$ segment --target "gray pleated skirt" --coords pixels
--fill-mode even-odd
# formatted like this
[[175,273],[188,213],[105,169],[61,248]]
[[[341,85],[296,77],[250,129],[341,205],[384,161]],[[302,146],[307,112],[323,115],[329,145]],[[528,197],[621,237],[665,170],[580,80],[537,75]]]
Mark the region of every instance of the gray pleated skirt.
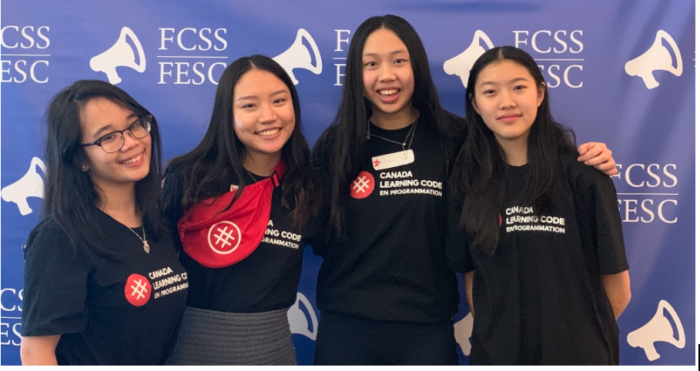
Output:
[[274,311],[258,313],[230,313],[186,307],[182,323],[175,347],[166,363],[170,365],[296,365],[296,358],[287,316],[287,310],[283,309]]

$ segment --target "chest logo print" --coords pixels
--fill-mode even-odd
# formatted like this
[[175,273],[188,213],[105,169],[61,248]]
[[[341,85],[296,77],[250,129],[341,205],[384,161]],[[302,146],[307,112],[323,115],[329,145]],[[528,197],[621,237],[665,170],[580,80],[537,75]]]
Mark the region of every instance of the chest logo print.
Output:
[[151,297],[152,287],[147,278],[138,274],[131,274],[127,279],[124,290],[127,301],[134,306],[140,307],[146,304]]
[[358,176],[352,183],[350,187],[350,194],[352,198],[359,199],[363,199],[369,196],[373,191],[375,187],[375,181],[372,175],[366,171],[362,171]]
[[208,233],[208,242],[211,249],[217,254],[226,255],[231,253],[237,249],[241,241],[241,232],[239,228],[235,223],[228,221],[223,221],[211,226]]

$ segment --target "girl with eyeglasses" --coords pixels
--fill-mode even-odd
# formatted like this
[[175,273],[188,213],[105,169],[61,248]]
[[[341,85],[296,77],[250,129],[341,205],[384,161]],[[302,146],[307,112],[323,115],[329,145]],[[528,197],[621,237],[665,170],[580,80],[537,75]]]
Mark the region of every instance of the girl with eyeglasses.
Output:
[[[413,27],[401,17],[388,15],[366,19],[355,31],[348,53],[342,99],[334,122],[317,141],[313,153],[313,162],[331,172],[330,222],[335,236],[326,250],[317,283],[317,303],[321,311],[314,363],[319,364],[457,364],[457,358],[452,316],[457,312],[458,295],[456,278],[448,266],[444,254],[445,236],[450,228],[446,219],[447,178],[466,131],[464,120],[448,112],[440,105],[423,44]],[[601,143],[601,151],[586,151],[583,159],[603,170],[616,171],[610,153]]]
[[180,263],[160,213],[160,160],[161,144],[157,121],[146,109],[120,88],[102,81],[84,80],[75,83],[54,96],[47,111],[46,172],[41,222],[32,230],[25,246],[24,302],[22,324],[21,360],[24,365],[79,364],[162,364],[172,348],[185,305],[188,283],[187,275]]
[[534,59],[524,51],[509,46],[488,50],[473,65],[466,90],[466,114],[468,134],[456,161],[451,183],[454,196],[449,221],[454,227],[449,232],[446,253],[453,269],[463,273],[467,298],[474,316],[470,364],[546,364],[567,365],[590,364],[619,364],[619,333],[616,321],[631,299],[630,282],[615,188],[609,177],[578,162],[576,149],[568,132],[553,119],[544,78]]

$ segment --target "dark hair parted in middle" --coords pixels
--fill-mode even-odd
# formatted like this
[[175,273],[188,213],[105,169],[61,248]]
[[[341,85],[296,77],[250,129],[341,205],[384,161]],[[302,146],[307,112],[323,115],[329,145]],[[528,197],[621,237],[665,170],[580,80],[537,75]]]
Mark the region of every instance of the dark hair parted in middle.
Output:
[[[135,114],[140,118],[150,115],[149,111],[123,90],[107,82],[96,80],[79,80],[54,96],[47,110],[47,137],[45,155],[47,168],[42,209],[43,218],[53,215],[75,245],[85,245],[99,255],[118,260],[120,257],[102,248],[103,231],[97,222],[99,211],[98,206],[103,191],[93,183],[88,173],[81,169],[81,162],[86,158],[85,149],[81,145],[82,135],[83,109],[93,99],[103,98]],[[160,205],[161,177],[161,141],[158,123],[154,117],[151,124],[151,155],[148,175],[134,184],[136,205],[149,232],[149,236],[158,240],[164,231]]]
[[[360,170],[360,157],[367,137],[367,121],[372,115],[371,105],[364,95],[362,54],[367,38],[374,32],[380,29],[391,30],[407,46],[414,79],[414,90],[412,98],[412,106],[420,113],[421,121],[436,126],[441,134],[442,146],[444,154],[445,166],[449,170],[456,151],[453,144],[454,138],[459,137],[464,130],[460,125],[463,121],[445,110],[440,104],[437,90],[433,82],[426,52],[420,37],[412,26],[403,18],[392,15],[372,17],[364,21],[355,32],[351,41],[346,62],[344,84],[341,102],[337,113],[332,125],[336,131],[327,130],[319,141],[333,143],[330,158],[326,160],[331,171],[331,186],[330,224],[338,234],[342,232],[345,219],[344,211],[349,195],[349,185]],[[335,133],[333,138],[323,138],[331,132]]]
[[478,76],[485,67],[506,60],[512,61],[526,68],[538,87],[542,86],[544,90],[544,97],[527,138],[527,156],[528,172],[525,188],[519,197],[524,206],[533,206],[536,210],[545,211],[551,208],[553,197],[555,178],[560,152],[576,152],[572,132],[566,129],[555,121],[551,114],[545,80],[536,62],[529,54],[515,47],[505,46],[491,49],[480,56],[472,67],[465,94],[467,133],[466,139],[455,161],[454,170],[449,183],[453,195],[464,196],[460,224],[487,255],[492,256],[495,251],[499,238],[498,214],[504,199],[506,163],[504,154],[494,135],[474,108],[475,87]]
[[[261,70],[270,72],[286,85],[291,94],[295,118],[295,124],[292,134],[282,148],[281,158],[286,161],[287,170],[281,183],[283,208],[289,210],[293,228],[302,229],[320,208],[321,199],[315,194],[321,191],[313,178],[308,145],[302,133],[299,98],[293,83],[285,70],[276,62],[268,57],[260,55],[238,58],[226,68],[220,79],[216,94],[214,106],[209,126],[201,142],[191,152],[175,158],[170,162],[166,175],[177,173],[183,176],[183,196],[181,204],[183,210],[187,210],[204,200],[222,195],[228,189],[232,179],[237,179],[239,187],[231,203],[225,210],[229,209],[236,201],[247,184],[243,163],[245,156],[245,146],[237,136],[234,130],[233,102],[234,88],[243,75],[252,70]],[[290,204],[289,199],[294,199],[294,205]]]

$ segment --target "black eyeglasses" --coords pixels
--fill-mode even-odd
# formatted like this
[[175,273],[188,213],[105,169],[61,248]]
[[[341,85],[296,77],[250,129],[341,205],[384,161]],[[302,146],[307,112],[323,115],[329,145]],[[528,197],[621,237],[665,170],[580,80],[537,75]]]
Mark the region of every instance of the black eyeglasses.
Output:
[[151,131],[153,116],[149,114],[148,116],[142,117],[130,124],[126,129],[112,132],[104,135],[95,141],[94,142],[81,144],[84,147],[95,145],[100,146],[106,153],[112,153],[117,151],[122,148],[124,141],[124,132],[128,130],[132,138],[139,139],[146,137]]

